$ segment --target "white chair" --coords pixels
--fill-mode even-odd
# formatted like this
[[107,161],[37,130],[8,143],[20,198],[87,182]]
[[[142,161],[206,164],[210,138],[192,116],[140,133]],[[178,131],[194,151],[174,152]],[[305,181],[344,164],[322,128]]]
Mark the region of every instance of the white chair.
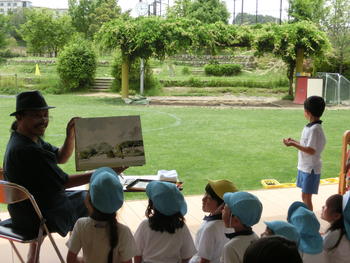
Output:
[[59,258],[61,263],[65,262],[51,234],[48,230],[47,226],[40,210],[33,196],[29,193],[27,189],[17,184],[6,181],[0,180],[0,203],[5,204],[12,204],[29,199],[41,223],[39,228],[38,235],[34,236],[30,236],[22,233],[15,228],[11,223],[11,218],[0,222],[0,238],[8,239],[10,243],[16,254],[21,262],[23,263],[25,262],[19,252],[14,243],[14,242],[27,243],[39,242],[36,247],[35,258],[35,262],[38,262],[39,258],[40,251],[41,241],[44,235],[48,235],[49,238]]

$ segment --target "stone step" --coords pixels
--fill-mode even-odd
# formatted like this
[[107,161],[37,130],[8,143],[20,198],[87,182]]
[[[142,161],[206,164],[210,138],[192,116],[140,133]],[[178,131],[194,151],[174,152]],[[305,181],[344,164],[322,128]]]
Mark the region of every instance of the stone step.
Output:
[[92,86],[90,90],[96,92],[102,91],[106,91],[111,88],[113,80],[113,78],[95,78]]

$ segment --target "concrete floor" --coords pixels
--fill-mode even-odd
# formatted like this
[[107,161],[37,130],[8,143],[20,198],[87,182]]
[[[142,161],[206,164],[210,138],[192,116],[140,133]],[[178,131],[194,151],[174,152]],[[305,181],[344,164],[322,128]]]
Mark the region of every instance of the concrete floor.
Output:
[[[281,188],[275,189],[249,191],[260,199],[263,204],[263,212],[262,217],[259,223],[252,228],[257,234],[261,234],[265,229],[264,221],[279,220],[286,220],[286,216],[288,208],[292,202],[301,200],[301,192],[299,188]],[[145,218],[144,214],[147,204],[147,200],[139,200],[137,201],[126,201],[124,205],[118,212],[118,218],[119,222],[128,225],[134,233],[141,220]],[[193,236],[197,231],[204,215],[202,211],[202,196],[185,196],[188,206],[188,213],[186,216],[186,222]],[[327,223],[320,218],[322,207],[328,197],[333,194],[337,193],[338,187],[337,183],[332,185],[321,185],[319,189],[319,194],[314,196],[313,201],[315,212],[321,223],[321,233],[326,229]],[[0,263],[15,262],[20,262],[13,253],[8,240],[0,239]],[[54,250],[48,238],[46,238],[43,244],[40,258],[41,263],[46,263],[59,262]],[[64,258],[66,257],[67,251],[65,244],[69,237],[63,238],[54,233],[54,238]],[[19,244],[18,247],[21,253],[25,257],[29,246],[24,244]],[[0,213],[0,219],[3,220],[9,217],[7,213]]]

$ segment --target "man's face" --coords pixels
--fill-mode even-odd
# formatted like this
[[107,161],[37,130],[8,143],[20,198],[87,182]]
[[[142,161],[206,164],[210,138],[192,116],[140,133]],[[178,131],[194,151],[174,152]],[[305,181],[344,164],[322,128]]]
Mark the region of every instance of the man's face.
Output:
[[48,110],[30,110],[32,111],[27,111],[23,112],[17,120],[21,128],[27,135],[35,137],[39,137],[43,136],[48,125],[49,121],[49,115]]

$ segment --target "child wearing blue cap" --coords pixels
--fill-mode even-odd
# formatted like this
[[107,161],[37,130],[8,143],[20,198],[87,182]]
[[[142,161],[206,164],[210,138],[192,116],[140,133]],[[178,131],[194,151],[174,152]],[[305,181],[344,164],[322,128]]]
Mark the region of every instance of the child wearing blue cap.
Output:
[[319,232],[320,228],[320,224],[317,219],[314,213],[308,209],[303,207],[299,207],[291,214],[290,221],[296,228],[300,236],[299,246],[299,250],[301,254],[304,263],[325,263],[325,259],[323,251],[323,241],[321,236]]
[[193,263],[219,263],[224,245],[230,240],[225,235],[225,226],[222,220],[222,209],[224,205],[223,196],[225,192],[235,192],[238,190],[230,180],[208,180],[208,183],[205,188],[205,193],[202,199],[202,211],[210,214],[204,217],[203,222],[195,236],[195,245],[198,252],[192,258],[190,262]]
[[349,262],[350,258],[350,205],[349,198],[350,192],[347,192],[344,196],[337,194],[331,196],[327,199],[325,204],[322,208],[321,218],[326,221],[330,223],[330,225],[323,237],[323,241],[324,251],[326,255],[327,262],[338,263],[342,263]]
[[[73,232],[67,244],[69,250],[67,256],[67,263],[81,262],[88,263],[110,263],[114,262],[131,263],[133,257],[136,253],[136,247],[134,239],[130,229],[126,226],[117,222],[116,217],[116,212],[123,204],[123,188],[116,173],[110,168],[104,167],[96,170],[92,175],[90,182],[90,188],[86,200],[86,205],[89,211],[90,216],[78,219],[74,227]],[[81,248],[83,251],[83,259],[77,256]]]
[[146,193],[149,199],[149,203],[146,212],[146,219],[140,224],[134,235],[137,249],[137,256],[134,257],[134,263],[149,262],[157,262],[178,263],[180,259],[183,262],[187,262],[196,252],[192,237],[186,224],[184,216],[187,212],[187,205],[182,194],[178,189],[175,184],[167,182],[157,181],[151,181],[146,188]]
[[326,143],[326,139],[322,127],[322,122],[320,119],[325,109],[325,102],[323,98],[318,96],[309,96],[304,102],[304,116],[309,122],[304,128],[302,132],[300,142],[290,138],[283,139],[283,143],[288,147],[292,146],[298,149],[298,163],[297,167],[298,171],[297,180],[297,186],[302,189],[302,199],[311,211],[313,210],[312,195],[318,193],[322,164],[321,155]]
[[295,226],[287,222],[283,221],[276,220],[276,221],[263,222],[266,224],[266,229],[261,235],[261,237],[268,236],[277,235],[282,236],[286,238],[291,241],[295,242],[297,245],[299,242],[299,234],[296,229]]
[[224,199],[225,205],[223,211],[223,220],[226,227],[235,229],[235,233],[225,235],[231,240],[223,247],[223,263],[238,263],[243,262],[243,258],[245,251],[252,241],[257,240],[258,236],[252,231],[252,226],[258,223],[261,217],[262,211],[262,204],[256,196],[247,192],[237,192],[233,193],[224,193]]

